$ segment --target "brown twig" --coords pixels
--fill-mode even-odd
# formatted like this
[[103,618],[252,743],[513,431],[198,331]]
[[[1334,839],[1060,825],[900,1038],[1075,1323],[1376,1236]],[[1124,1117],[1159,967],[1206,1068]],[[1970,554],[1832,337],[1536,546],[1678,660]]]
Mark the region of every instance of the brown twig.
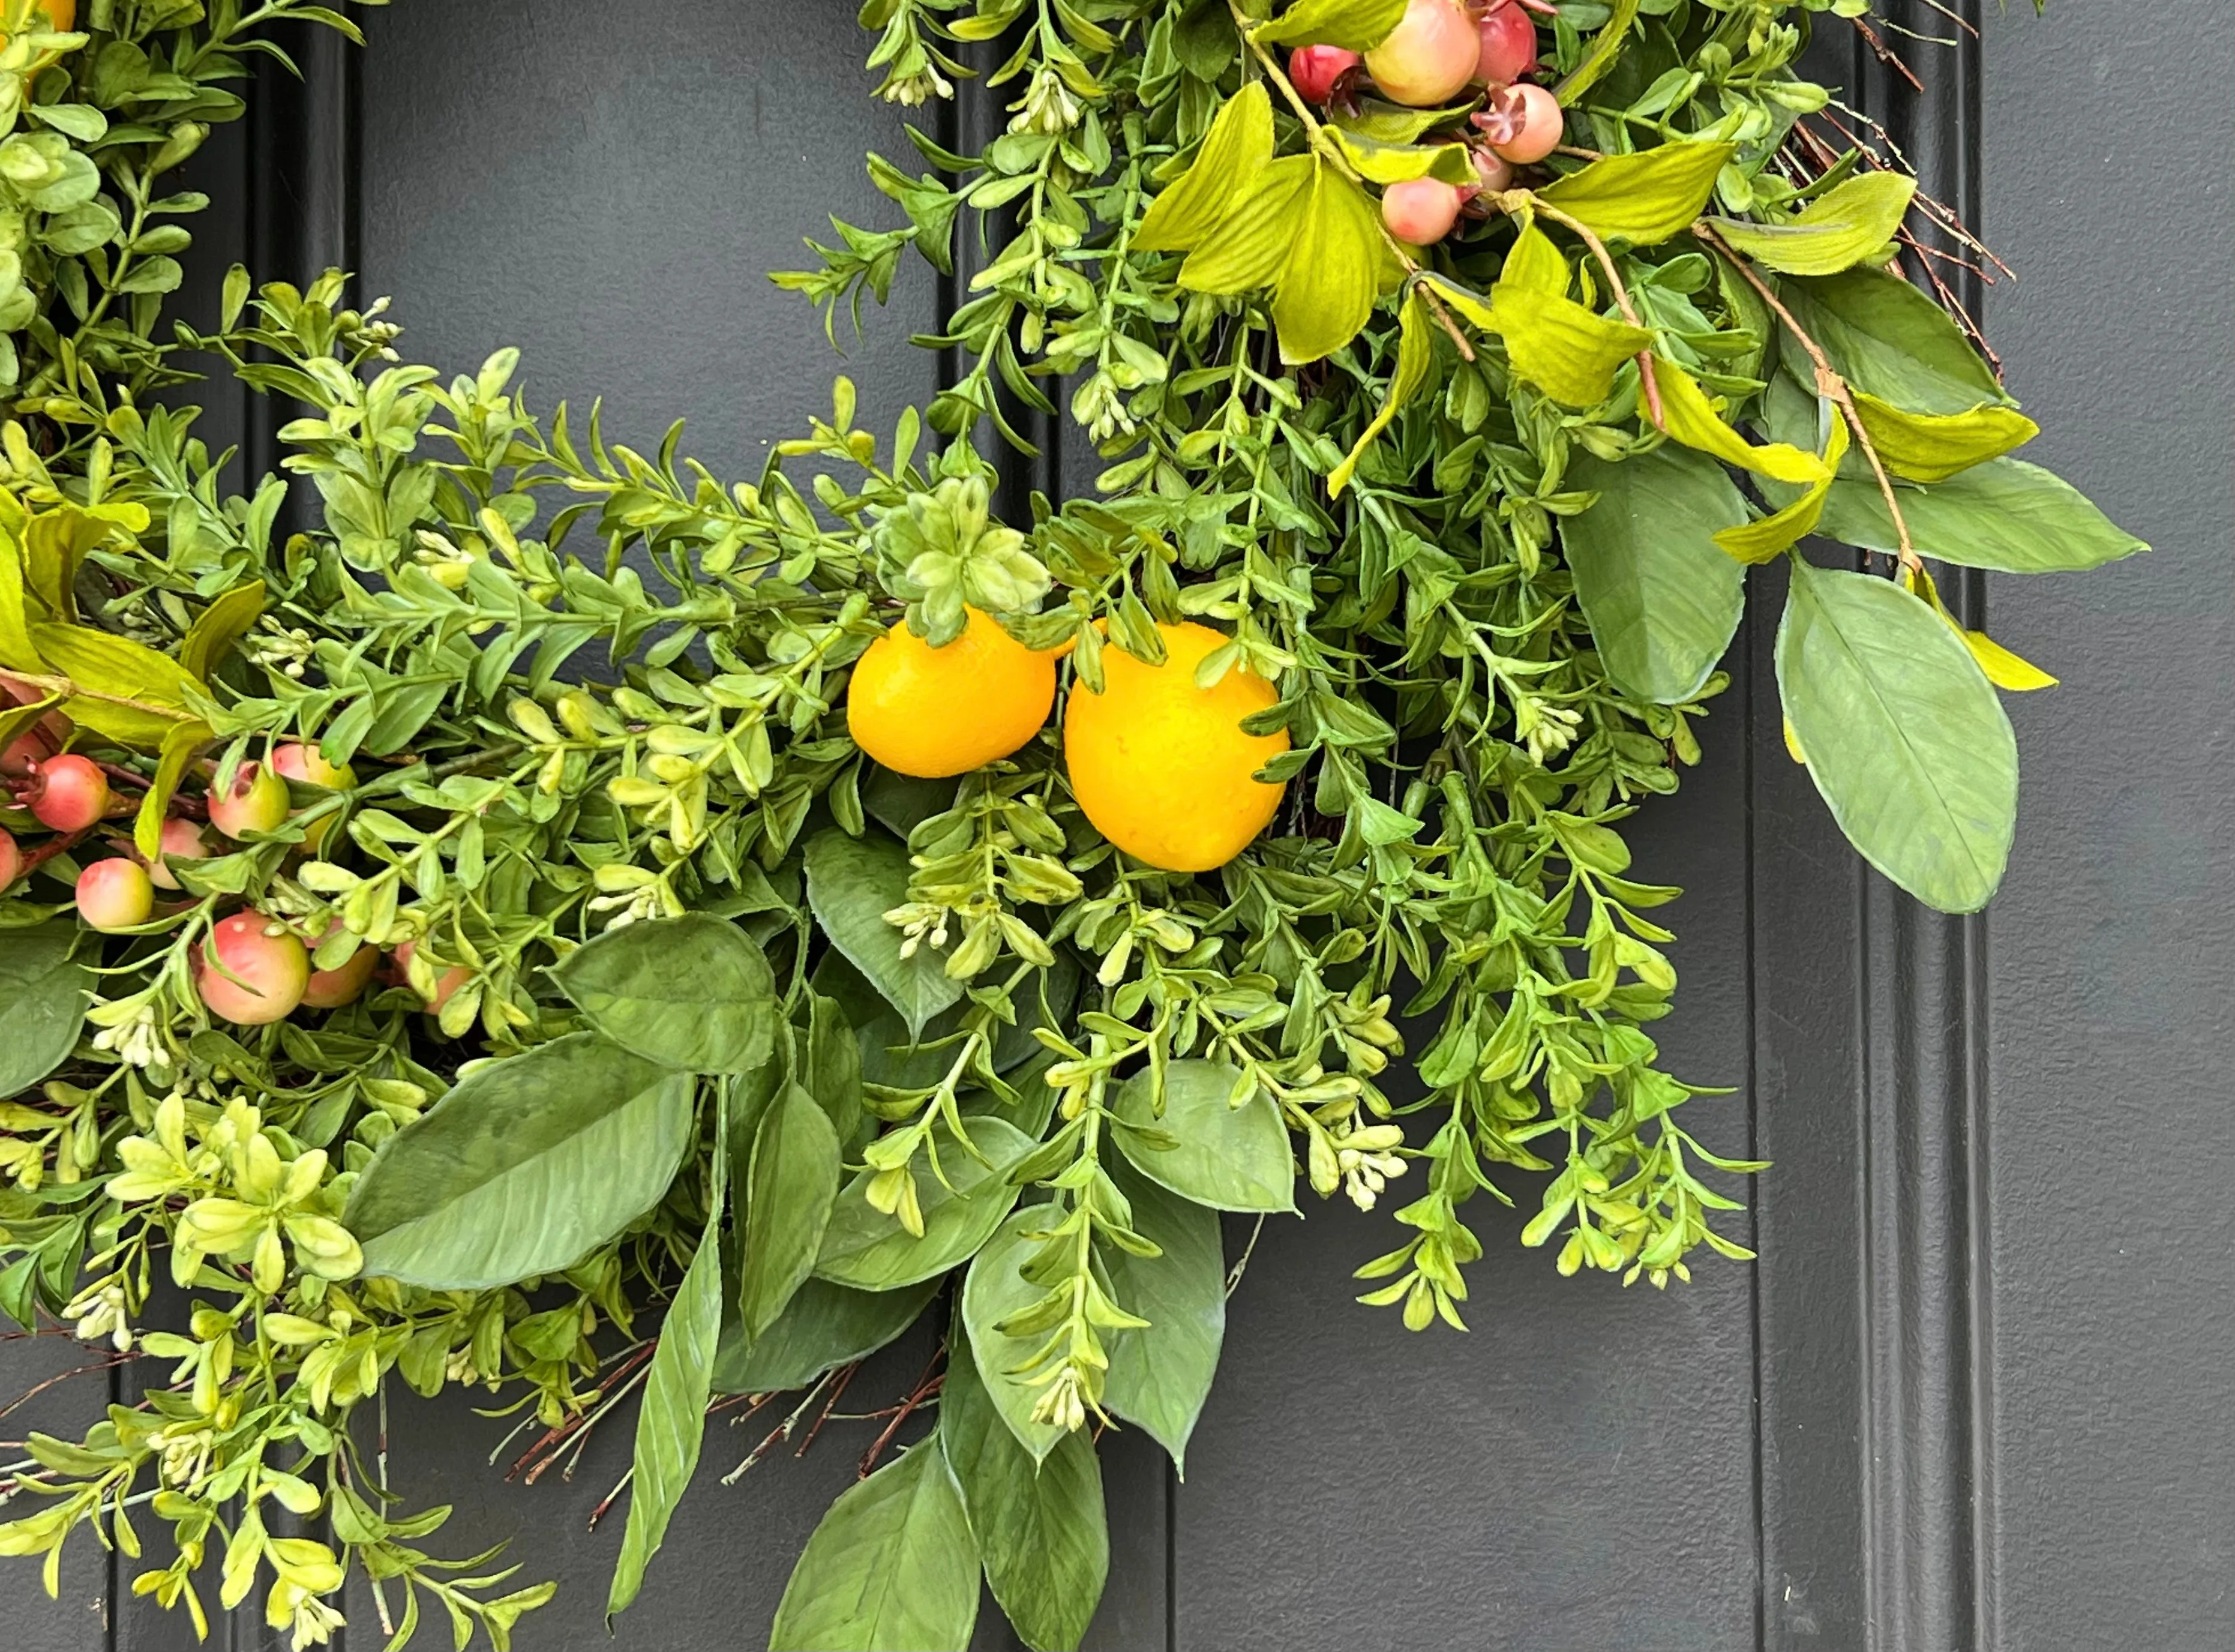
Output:
[[823,1406],[795,1454],[795,1458],[803,1458],[814,1444],[859,1368],[859,1361],[855,1361],[842,1367],[826,1398]]
[[938,1371],[946,1353],[943,1346],[934,1354],[914,1387],[893,1411],[889,1422],[865,1452],[856,1466],[859,1477],[866,1478],[875,1470],[877,1461],[910,1416],[944,1388],[945,1373]]

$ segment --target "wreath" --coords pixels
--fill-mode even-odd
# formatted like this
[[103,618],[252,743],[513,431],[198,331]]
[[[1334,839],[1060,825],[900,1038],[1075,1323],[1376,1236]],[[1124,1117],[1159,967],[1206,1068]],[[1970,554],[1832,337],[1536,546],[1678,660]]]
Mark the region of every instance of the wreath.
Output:
[[[773,1648],[961,1648],[986,1580],[1026,1643],[1076,1647],[1109,1566],[1097,1440],[1136,1427],[1181,1459],[1217,1365],[1229,1276],[1220,1224],[1340,1195],[1394,1216],[1393,1247],[1357,1268],[1362,1302],[1463,1328],[1476,1197],[1535,1203],[1522,1243],[1624,1282],[1684,1280],[1745,1172],[1688,1123],[1699,1089],[1662,1070],[1648,1026],[1672,1004],[1666,888],[1635,869],[1621,824],[1691,764],[1755,564],[1786,567],[1776,664],[1791,749],[1861,855],[1923,902],[1970,912],[1992,895],[2011,843],[2017,755],[1998,694],[2052,680],[1949,613],[1929,565],[2026,574],[2091,567],[2143,548],[2017,449],[2032,436],[1953,290],[1988,254],[1858,121],[1793,68],[1813,26],[1874,27],[1856,0],[868,0],[885,99],[941,99],[979,62],[1013,117],[977,154],[912,133],[921,168],[869,157],[893,226],[846,225],[783,285],[855,324],[912,256],[954,278],[954,383],[887,432],[863,425],[850,384],[751,481],[607,440],[597,416],[531,412],[509,351],[453,379],[398,356],[399,329],[330,272],[299,288],[231,272],[213,331],[174,311],[199,193],[162,193],[282,21],[356,28],[302,0],[4,0],[0,71],[1,685],[0,1310],[141,1363],[145,1397],[0,1469],[0,1553],[57,1559],[81,1531],[138,1564],[133,1589],[206,1623],[256,1593],[296,1648],[328,1642],[352,1570],[398,1646],[431,1608],[500,1647],[554,1589],[429,1547],[448,1511],[407,1511],[349,1419],[401,1388],[503,1394],[553,1454],[639,1397],[614,1613],[636,1596],[718,1411],[827,1417],[856,1362],[935,1310],[944,1362],[880,1413],[881,1435],[805,1548],[774,1620]],[[210,361],[288,406],[284,469],[233,495],[176,390]],[[1090,493],[996,521],[985,436],[1017,444],[1061,402],[1106,462]]]

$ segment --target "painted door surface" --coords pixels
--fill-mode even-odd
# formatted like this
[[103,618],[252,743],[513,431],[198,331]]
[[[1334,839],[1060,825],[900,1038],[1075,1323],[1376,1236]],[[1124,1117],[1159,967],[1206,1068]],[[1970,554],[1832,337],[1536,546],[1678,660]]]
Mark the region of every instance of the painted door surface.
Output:
[[[2051,0],[2050,10],[1910,0],[1894,20],[1960,45],[1907,49],[1925,84],[1908,88],[1826,18],[1825,69],[2018,272],[1984,293],[1983,315],[2053,464],[2158,550],[2086,580],[1997,579],[1960,594],[2001,638],[2066,682],[2011,707],[2032,762],[2010,881],[1982,920],[1927,914],[1860,869],[1783,750],[1767,664],[1775,593],[1760,593],[1708,729],[1707,761],[1637,833],[1647,875],[1682,885],[1680,1010],[1655,1032],[1688,1079],[1734,1089],[1696,1124],[1721,1149],[1777,1162],[1754,1190],[1755,1268],[1711,1262],[1669,1294],[1553,1275],[1548,1256],[1517,1248],[1518,1217],[1483,1212],[1471,1334],[1407,1335],[1393,1314],[1352,1307],[1347,1271],[1386,1242],[1338,1203],[1264,1231],[1233,1305],[1223,1368],[1180,1483],[1144,1441],[1108,1443],[1114,1575],[1090,1645],[1132,1652],[1423,1649],[1670,1652],[2118,1652],[2235,1648],[2235,1099],[2222,1059],[2235,992],[2234,834],[2215,796],[2235,738],[2235,438],[2225,384],[2235,351],[2234,39],[2219,0]],[[836,216],[880,221],[861,152],[906,150],[900,115],[872,101],[851,8],[831,0],[407,0],[368,17],[369,52],[311,43],[304,90],[265,83],[252,122],[196,159],[197,187],[243,204],[202,250],[211,273],[239,255],[270,279],[345,261],[395,304],[411,357],[462,372],[511,344],[538,407],[603,395],[606,436],[648,448],[685,414],[685,450],[736,476],[826,405],[833,371],[853,376],[872,427],[938,389],[941,359],[906,342],[934,324],[942,291],[913,266],[840,362],[801,301],[765,282]],[[521,1647],[711,1652],[759,1646],[794,1556],[875,1430],[836,1421],[802,1461],[779,1450],[733,1486],[718,1483],[768,1427],[714,1425],[702,1470],[640,1600],[608,1643],[600,1612],[621,1522],[587,1523],[628,1460],[626,1431],[606,1430],[569,1480],[508,1481],[507,1428],[454,1397],[395,1428],[391,1474],[416,1504],[454,1501],[456,1549],[510,1539],[528,1577],[563,1579],[560,1600],[522,1626]],[[0,1571],[0,1649],[144,1652],[192,1645],[190,1628],[130,1598],[132,1565],[79,1548],[49,1603],[29,1568]],[[0,1420],[0,1434],[70,1428],[111,1398],[99,1376],[56,1386]],[[857,1376],[846,1408],[874,1409],[911,1383],[934,1347],[922,1328]],[[0,1386],[11,1395],[81,1361],[49,1340],[0,1345]],[[1085,457],[1056,438],[1012,488],[1081,483]],[[213,386],[212,419],[268,456],[272,433]],[[370,1597],[349,1603],[351,1652],[383,1643]],[[981,92],[945,118],[966,138],[996,118]],[[267,1642],[252,1611],[216,1631],[240,1649]],[[989,1606],[980,1643],[1009,1644]]]

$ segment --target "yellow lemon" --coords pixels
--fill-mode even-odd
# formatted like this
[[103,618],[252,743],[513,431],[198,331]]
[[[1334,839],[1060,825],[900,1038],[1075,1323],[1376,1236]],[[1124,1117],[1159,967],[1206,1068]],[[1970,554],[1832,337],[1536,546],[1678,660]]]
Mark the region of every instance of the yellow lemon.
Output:
[[75,0],[43,0],[42,8],[48,15],[54,30],[57,32],[69,32],[73,30],[75,16]]
[[1236,664],[1208,690],[1195,683],[1196,666],[1229,639],[1209,627],[1190,622],[1158,626],[1168,656],[1163,665],[1149,665],[1113,646],[1103,652],[1104,689],[1098,695],[1080,685],[1070,695],[1065,722],[1065,754],[1074,795],[1089,820],[1111,842],[1137,859],[1169,871],[1197,872],[1220,867],[1237,855],[1272,822],[1283,796],[1285,786],[1256,781],[1254,772],[1289,746],[1285,731],[1255,737],[1240,729],[1242,720],[1277,703],[1273,685]]
[[961,634],[944,647],[935,647],[901,623],[873,643],[855,665],[848,692],[848,726],[856,744],[879,764],[904,775],[930,778],[960,776],[1020,750],[1046,722],[1055,695],[1055,665],[1052,657],[1031,651],[1008,635],[991,617],[972,607]]

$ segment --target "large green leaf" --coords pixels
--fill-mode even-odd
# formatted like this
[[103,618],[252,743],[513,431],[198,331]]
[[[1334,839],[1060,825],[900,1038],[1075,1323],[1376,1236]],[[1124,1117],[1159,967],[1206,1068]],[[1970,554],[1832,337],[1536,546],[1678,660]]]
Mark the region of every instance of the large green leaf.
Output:
[[1562,522],[1563,542],[1582,609],[1589,620],[1602,660],[1615,680],[1632,693],[1664,704],[1679,704],[1696,695],[1728,646],[1744,608],[1744,569],[1718,546],[1714,535],[1748,521],[1746,502],[1719,463],[1688,449],[1671,444],[1617,463],[1580,456],[1570,469],[1569,486],[1599,495],[1590,509]]
[[1131,1161],[1151,1179],[1196,1203],[1239,1212],[1292,1213],[1295,1170],[1288,1131],[1273,1099],[1259,1088],[1239,1107],[1229,1105],[1239,1073],[1231,1066],[1200,1059],[1169,1063],[1164,1074],[1163,1112],[1157,1116],[1152,1075],[1144,1072],[1122,1085],[1112,1111],[1118,1123],[1118,1139]]
[[[1952,564],[2019,574],[2088,569],[2147,550],[2148,544],[2120,528],[2072,485],[2046,469],[2014,458],[1991,460],[1929,488],[1900,487],[1897,496],[1918,553]],[[1899,543],[1881,492],[1872,482],[1841,479],[1830,490],[1819,528],[1823,534],[1858,547],[1891,554]]]
[[1845,835],[1871,863],[1925,903],[1948,912],[1975,912],[1987,903],[2002,875],[2014,832],[2018,777],[2015,741],[1998,697],[1963,638],[1923,600],[1886,580],[1855,573],[1818,570],[1795,560],[1793,587],[1778,639],[1776,667],[1784,707],[1813,779]]
[[1149,1259],[1111,1249],[1105,1255],[1113,1297],[1123,1309],[1150,1322],[1147,1328],[1115,1331],[1106,1338],[1110,1360],[1103,1399],[1111,1412],[1141,1426],[1162,1445],[1183,1472],[1185,1449],[1215,1376],[1225,1327],[1225,1271],[1218,1217],[1214,1212],[1173,1195],[1118,1164],[1110,1172],[1131,1203],[1134,1229],[1158,1247],[1162,1254]]
[[77,1042],[94,982],[89,969],[70,957],[80,932],[73,921],[52,921],[0,932],[0,1099],[21,1095],[49,1077],[69,1059]]
[[1386,247],[1379,209],[1360,187],[1327,164],[1318,163],[1300,218],[1291,229],[1292,246],[1280,276],[1272,308],[1282,360],[1292,366],[1318,360],[1341,348],[1358,335],[1372,314],[1380,287]]
[[1888,246],[1905,215],[1917,186],[1914,180],[1895,172],[1875,169],[1849,178],[1790,219],[1766,224],[1719,218],[1712,220],[1718,233],[1734,248],[1759,265],[1789,274],[1819,277],[1842,272]]
[[748,1338],[757,1338],[777,1320],[796,1291],[813,1270],[841,1179],[841,1144],[830,1118],[815,1098],[796,1083],[780,1092],[759,1120],[750,1158],[749,1190],[744,1207],[738,1301],[740,1314]]
[[1102,1481],[1096,1449],[1085,1432],[1070,1432],[1043,1461],[1024,1450],[997,1413],[975,1362],[970,1340],[950,1336],[948,1366],[941,1396],[939,1436],[960,1487],[992,1591],[1019,1636],[1036,1652],[1074,1652],[1092,1619],[1109,1574],[1109,1543]]
[[927,947],[903,958],[901,933],[884,921],[883,914],[905,903],[911,865],[905,846],[876,832],[857,839],[832,828],[809,840],[804,856],[809,902],[817,921],[836,947],[899,1013],[912,1032],[920,1033],[931,1017],[960,1000],[964,987],[946,974],[943,956]]
[[693,1081],[586,1032],[483,1066],[449,1092],[428,1113],[386,1142],[352,1190],[344,1220],[363,1245],[365,1273],[436,1288],[485,1289],[563,1268],[640,1216],[665,1194],[688,1145],[692,1119]]
[[1541,198],[1603,238],[1624,239],[1642,246],[1656,244],[1682,232],[1699,217],[1712,193],[1719,173],[1736,149],[1728,142],[1681,141],[1666,144],[1637,154],[1606,156],[1537,191]]
[[631,1503],[623,1545],[609,1589],[607,1619],[628,1608],[640,1590],[646,1570],[694,1474],[703,1445],[713,1364],[723,1317],[721,1235],[726,1153],[714,1155],[710,1213],[699,1245],[664,1320],[646,1380],[634,1439]]
[[979,1603],[979,1558],[960,1490],[935,1433],[844,1493],[831,1505],[799,1558],[777,1609],[770,1639],[770,1652],[964,1652],[971,1640]]
[[865,1192],[874,1173],[865,1169],[839,1193],[814,1270],[822,1278],[868,1290],[893,1290],[944,1272],[968,1258],[993,1234],[1015,1203],[1019,1190],[1007,1183],[1006,1173],[1033,1146],[1029,1137],[1002,1119],[979,1116],[965,1119],[965,1131],[982,1157],[972,1157],[941,1130],[937,1138],[944,1181],[933,1174],[921,1155],[915,1164],[924,1234],[912,1237],[898,1221],[869,1204]]
[[758,945],[734,923],[698,913],[680,917],[632,923],[607,932],[577,949],[551,972],[563,992],[606,1038],[636,1053],[678,1070],[710,1073],[742,1073],[768,1062],[780,1017],[772,972]]
[[[1063,1213],[1054,1205],[1043,1203],[1013,1212],[970,1262],[960,1300],[960,1325],[977,1360],[987,1400],[1024,1453],[1034,1463],[1045,1459],[1071,1432],[1033,1418],[1033,1409],[1046,1387],[1026,1370],[1043,1350],[1046,1332],[1016,1336],[1000,1330],[1001,1322],[1043,1299],[1046,1288],[1025,1278],[1021,1269],[1039,1250],[1035,1236],[1059,1223]],[[964,1341],[950,1332],[950,1349]]]
[[[2008,400],[1998,381],[1956,322],[1931,298],[1900,278],[1877,269],[1860,268],[1819,279],[1792,278],[1780,284],[1783,302],[1852,385],[1895,405],[1924,413],[1959,414],[1986,402]],[[1813,392],[1812,368],[1802,351],[1788,345],[1780,355],[1785,366],[1804,387]]]
[[1132,240],[1138,251],[1185,251],[1198,246],[1216,229],[1232,205],[1273,155],[1273,133],[1270,99],[1262,81],[1253,81],[1221,108],[1187,173],[1163,190],[1151,204]]
[[714,1387],[723,1393],[759,1393],[805,1386],[830,1369],[863,1357],[888,1344],[914,1324],[942,1283],[935,1276],[907,1288],[884,1292],[864,1291],[811,1277],[792,1296],[777,1321],[757,1339],[747,1339],[734,1318],[724,1323],[714,1370]]

